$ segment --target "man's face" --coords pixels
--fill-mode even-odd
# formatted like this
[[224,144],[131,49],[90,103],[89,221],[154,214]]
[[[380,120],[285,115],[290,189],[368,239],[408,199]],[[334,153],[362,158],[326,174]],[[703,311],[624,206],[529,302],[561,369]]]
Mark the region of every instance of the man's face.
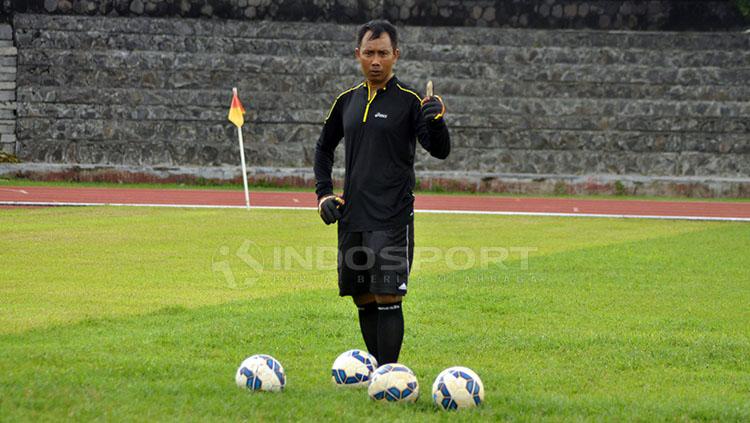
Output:
[[364,75],[367,80],[373,84],[381,84],[386,82],[392,71],[392,68],[397,61],[400,55],[400,51],[392,47],[390,36],[385,31],[376,39],[370,39],[372,32],[368,31],[363,37],[361,45],[355,51],[355,55],[359,61]]

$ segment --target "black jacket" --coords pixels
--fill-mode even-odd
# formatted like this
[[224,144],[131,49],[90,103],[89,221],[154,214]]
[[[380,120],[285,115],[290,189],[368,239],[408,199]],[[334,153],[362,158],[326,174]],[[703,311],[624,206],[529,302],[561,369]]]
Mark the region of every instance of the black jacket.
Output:
[[342,217],[338,224],[341,230],[348,232],[380,230],[406,225],[413,215],[413,190],[415,185],[414,162],[416,140],[433,156],[440,159],[446,158],[450,151],[450,139],[448,130],[443,119],[433,122],[425,122],[421,114],[421,95],[402,83],[394,76],[368,103],[369,89],[366,81],[341,93],[335,100],[327,116],[319,139],[316,146],[314,168],[317,198],[333,193],[331,174],[334,160],[334,151],[343,137],[345,141],[345,176],[343,196],[346,203],[342,208]]

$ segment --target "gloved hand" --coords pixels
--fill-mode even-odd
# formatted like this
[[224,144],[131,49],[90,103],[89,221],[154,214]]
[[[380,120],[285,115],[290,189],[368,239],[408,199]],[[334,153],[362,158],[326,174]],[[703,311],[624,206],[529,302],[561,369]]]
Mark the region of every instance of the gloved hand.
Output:
[[318,209],[320,215],[323,221],[328,225],[337,222],[342,216],[339,207],[345,204],[345,201],[340,197],[336,195],[329,195],[323,197],[319,200]]
[[440,121],[443,117],[446,111],[446,109],[441,97],[436,95],[434,96],[424,98],[421,103],[422,106],[421,111],[422,115],[426,122],[430,123],[434,123]]

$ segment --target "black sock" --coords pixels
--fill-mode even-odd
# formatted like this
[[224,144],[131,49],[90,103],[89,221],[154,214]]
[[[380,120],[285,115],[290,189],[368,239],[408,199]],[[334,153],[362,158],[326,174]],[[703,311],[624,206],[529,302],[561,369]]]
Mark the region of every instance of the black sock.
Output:
[[387,304],[378,304],[378,332],[377,340],[379,356],[377,357],[379,365],[390,363],[397,363],[403,341],[404,329],[404,322],[401,302]]
[[361,332],[369,353],[379,360],[378,353],[378,311],[377,304],[374,302],[373,302],[358,306],[359,321]]

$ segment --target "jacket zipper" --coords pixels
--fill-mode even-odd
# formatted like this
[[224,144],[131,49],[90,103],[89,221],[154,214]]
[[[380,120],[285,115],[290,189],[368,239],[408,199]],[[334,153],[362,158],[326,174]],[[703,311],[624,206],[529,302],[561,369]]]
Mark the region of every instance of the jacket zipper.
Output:
[[367,84],[368,92],[368,100],[364,114],[362,122],[365,123],[367,120],[368,113],[369,111],[370,105],[374,100],[377,95],[377,90],[374,95],[370,99],[370,88],[369,84]]

